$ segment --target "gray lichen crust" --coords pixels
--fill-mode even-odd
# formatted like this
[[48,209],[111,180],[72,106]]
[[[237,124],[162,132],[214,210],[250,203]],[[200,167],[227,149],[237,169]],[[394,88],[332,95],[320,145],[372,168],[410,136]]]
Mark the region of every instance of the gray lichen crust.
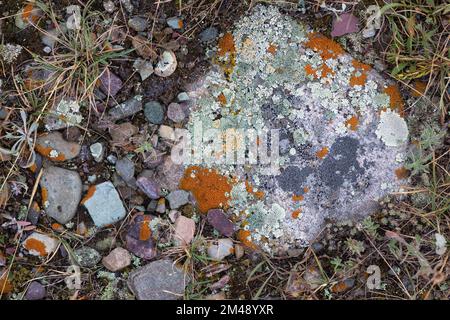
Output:
[[[201,122],[204,130],[211,128],[222,130],[231,129],[279,129],[280,143],[279,172],[274,172],[261,165],[237,165],[213,162],[205,165],[214,168],[223,174],[237,178],[230,196],[230,211],[237,216],[241,228],[249,231],[249,240],[272,252],[281,252],[293,247],[306,245],[316,236],[326,219],[342,220],[369,215],[375,211],[380,198],[399,189],[405,182],[396,177],[396,170],[401,168],[407,146],[408,131],[405,120],[393,106],[386,81],[370,67],[355,60],[336,43],[331,40],[312,32],[292,18],[279,12],[274,6],[257,6],[251,15],[242,18],[236,23],[233,33],[224,34],[217,49],[211,49],[208,53],[213,59],[213,68],[207,75],[191,86],[188,93],[192,100],[188,129],[193,132],[195,123]],[[255,191],[263,191],[264,197],[255,197]],[[254,190],[250,193],[245,183],[250,183]]]

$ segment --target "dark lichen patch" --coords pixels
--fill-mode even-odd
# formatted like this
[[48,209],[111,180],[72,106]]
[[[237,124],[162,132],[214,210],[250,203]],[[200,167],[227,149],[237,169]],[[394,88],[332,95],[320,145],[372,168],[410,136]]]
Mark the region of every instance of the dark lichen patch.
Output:
[[307,179],[309,175],[313,173],[313,169],[308,167],[301,169],[296,166],[287,166],[282,172],[278,177],[277,175],[277,180],[279,185],[284,191],[299,195],[303,193],[303,189]]
[[356,181],[357,177],[364,174],[364,169],[360,167],[359,163],[357,161],[357,152],[360,144],[357,139],[349,137],[343,137],[337,139],[335,143],[332,145],[329,153],[318,168],[319,177],[324,186],[334,189],[341,187],[345,180]]

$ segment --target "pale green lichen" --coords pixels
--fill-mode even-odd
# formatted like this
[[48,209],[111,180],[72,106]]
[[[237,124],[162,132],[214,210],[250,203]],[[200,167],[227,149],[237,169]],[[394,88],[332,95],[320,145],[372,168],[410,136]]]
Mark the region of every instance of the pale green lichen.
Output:
[[12,63],[18,58],[22,51],[23,47],[19,45],[15,45],[7,43],[6,45],[0,44],[0,56],[2,59],[6,64],[10,64]]
[[409,132],[405,120],[397,113],[387,109],[386,111],[382,111],[380,117],[380,121],[376,131],[377,136],[389,147],[397,147],[402,145],[407,141]]

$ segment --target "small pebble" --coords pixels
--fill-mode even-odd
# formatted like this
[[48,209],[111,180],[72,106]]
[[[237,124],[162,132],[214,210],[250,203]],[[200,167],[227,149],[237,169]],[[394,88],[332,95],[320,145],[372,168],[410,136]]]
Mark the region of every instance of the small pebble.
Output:
[[162,53],[156,66],[154,70],[154,73],[158,76],[163,77],[167,77],[174,73],[177,67],[177,59],[173,51],[169,50],[167,50]]
[[43,285],[36,281],[32,281],[29,286],[27,291],[25,295],[25,299],[28,300],[41,300],[45,298],[47,293],[45,288]]
[[169,202],[170,208],[173,209],[177,209],[182,206],[188,203],[189,201],[189,194],[187,191],[181,190],[174,190],[167,195],[166,198]]
[[138,32],[142,32],[146,30],[148,26],[148,20],[140,17],[134,17],[128,20],[128,26],[134,30]]
[[117,161],[115,165],[116,167],[116,171],[122,179],[126,182],[128,182],[132,180],[134,176],[135,168],[134,162],[129,159],[125,157],[118,160]]
[[133,67],[140,75],[142,81],[146,80],[154,71],[153,64],[149,61],[138,58],[133,64]]
[[160,195],[159,188],[157,184],[153,180],[149,178],[144,176],[141,176],[137,178],[136,184],[143,193],[147,195],[150,199],[159,199]]
[[185,92],[180,92],[177,96],[177,100],[180,102],[184,102],[189,101],[189,97],[187,93]]
[[199,38],[201,42],[209,42],[217,38],[218,34],[218,32],[217,28],[213,27],[209,27],[204,30],[199,34]]
[[105,257],[102,260],[103,265],[109,270],[113,272],[119,271],[125,268],[131,264],[131,255],[126,249],[119,247],[113,250]]
[[101,257],[100,253],[96,250],[92,248],[88,247],[84,247],[74,250],[74,255],[77,261],[81,267],[91,268],[98,264],[100,262],[101,258]]
[[223,260],[224,258],[233,253],[234,249],[233,246],[233,242],[232,240],[227,238],[228,239],[221,239],[217,240],[217,244],[214,244],[214,242],[211,242],[208,247],[207,250],[209,257],[214,260],[219,261]]
[[185,114],[180,104],[176,103],[170,103],[168,107],[167,114],[168,118],[174,122],[177,123],[182,122],[185,118],[186,115]]
[[169,126],[163,125],[162,124],[159,128],[158,132],[160,137],[167,140],[175,140],[175,133],[173,128]]
[[111,13],[115,11],[116,9],[114,2],[110,0],[103,2],[103,6],[106,12]]
[[160,124],[163,122],[164,118],[164,107],[157,101],[151,101],[144,104],[144,114],[146,118],[150,123],[155,124]]
[[90,150],[91,154],[96,162],[100,162],[103,160],[104,152],[103,144],[98,142],[96,143],[95,143],[90,146]]
[[168,26],[173,29],[177,30],[182,29],[184,24],[182,20],[180,18],[176,17],[171,17],[166,20]]

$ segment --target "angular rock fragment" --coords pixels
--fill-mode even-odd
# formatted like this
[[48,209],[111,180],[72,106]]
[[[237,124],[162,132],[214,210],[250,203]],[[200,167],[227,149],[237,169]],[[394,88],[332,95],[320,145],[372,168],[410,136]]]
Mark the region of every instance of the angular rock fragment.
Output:
[[30,236],[29,235],[21,245],[27,250],[29,254],[36,256],[45,257],[53,253],[58,248],[60,241],[57,239],[42,233],[37,232],[33,232]]
[[190,243],[194,237],[195,233],[195,223],[192,219],[179,215],[175,222],[174,230],[175,228],[174,237],[176,245],[186,245]]
[[113,272],[119,271],[125,268],[131,264],[131,255],[126,249],[118,247],[111,251],[107,256],[103,258],[102,262],[105,267],[109,270]]
[[45,168],[39,183],[41,188],[42,204],[47,215],[62,224],[68,223],[75,215],[81,198],[82,188],[81,178],[77,172],[53,166]]
[[211,225],[224,236],[230,237],[233,235],[235,227],[234,223],[231,222],[226,216],[223,210],[219,209],[212,209],[208,211],[207,216],[207,220],[210,225]]
[[138,32],[142,32],[143,31],[148,27],[148,23],[147,19],[140,17],[134,17],[128,20],[128,26],[134,30]]
[[85,247],[74,250],[74,256],[80,266],[84,267],[91,268],[98,264],[98,263],[101,259],[101,257],[100,253],[96,250],[92,248],[88,247]]
[[141,176],[137,178],[136,184],[142,192],[143,192],[151,199],[159,199],[160,195],[160,189],[159,187],[153,179],[143,176]]
[[170,208],[173,209],[177,209],[182,206],[188,203],[189,201],[189,193],[183,190],[174,190],[167,195],[166,198],[169,202]]
[[128,250],[137,256],[144,259],[149,260],[155,257],[157,252],[156,249],[156,242],[154,233],[157,227],[153,224],[158,221],[149,215],[140,215],[135,218],[133,222],[129,228],[126,237],[126,246]]
[[36,141],[35,149],[43,156],[50,160],[58,162],[70,160],[78,156],[81,150],[81,146],[77,143],[71,142],[64,140],[61,133],[56,131],[50,133],[44,134],[38,137]]
[[128,282],[129,289],[135,294],[137,300],[175,300],[180,299],[183,297],[187,281],[187,277],[183,271],[170,260],[159,260],[150,263],[132,272],[129,277]]
[[110,96],[115,97],[122,87],[123,84],[121,79],[112,72],[107,68],[103,71],[103,72],[99,79],[100,83],[100,88],[105,94]]
[[119,195],[114,186],[110,181],[107,181],[97,185],[91,186],[81,203],[85,206],[94,222],[97,227],[103,227],[117,222],[123,219],[126,215],[126,211],[121,200]]
[[133,115],[138,112],[142,111],[142,97],[140,96],[136,96],[132,98],[131,98],[109,110],[108,114],[113,121],[118,120],[126,118]]
[[226,257],[234,253],[233,242],[231,239],[220,239],[216,241],[218,242],[217,243],[211,242],[208,247],[207,250],[209,257],[214,260],[219,261],[223,260]]

